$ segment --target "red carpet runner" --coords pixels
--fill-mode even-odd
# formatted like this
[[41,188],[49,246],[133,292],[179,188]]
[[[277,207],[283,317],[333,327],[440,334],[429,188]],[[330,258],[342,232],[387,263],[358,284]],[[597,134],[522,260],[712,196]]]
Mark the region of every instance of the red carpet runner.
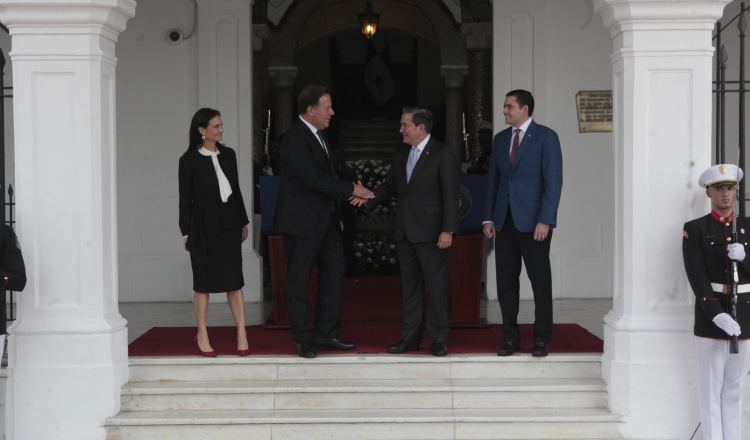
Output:
[[[399,277],[368,277],[346,280],[341,339],[356,342],[357,348],[353,353],[386,353],[385,346],[399,342],[401,311],[400,307],[401,295]],[[196,333],[196,327],[154,327],[129,345],[129,356],[193,356],[198,354],[193,339]],[[450,354],[495,354],[502,343],[502,325],[494,325],[487,329],[451,329],[446,345]],[[550,349],[550,353],[594,353],[603,351],[603,341],[577,324],[555,324]],[[247,327],[251,355],[296,355],[296,346],[288,330],[264,330],[261,325]],[[208,327],[212,346],[219,355],[236,355],[236,327]],[[533,341],[531,324],[521,324],[522,353],[530,353]],[[431,355],[428,335],[425,330],[421,351],[410,354]],[[229,307],[225,304],[212,304],[212,307]]]

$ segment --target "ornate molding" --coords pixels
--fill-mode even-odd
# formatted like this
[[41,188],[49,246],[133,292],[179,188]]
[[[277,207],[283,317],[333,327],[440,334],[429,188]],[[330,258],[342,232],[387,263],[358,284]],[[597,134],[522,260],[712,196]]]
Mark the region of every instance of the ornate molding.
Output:
[[440,67],[441,76],[445,78],[445,83],[447,88],[459,88],[463,87],[464,83],[464,79],[468,72],[468,65],[444,65]]
[[273,82],[274,87],[279,88],[292,88],[294,79],[298,76],[298,69],[294,66],[270,66],[268,69]]
[[492,23],[462,23],[461,30],[462,34],[466,39],[468,50],[486,50],[492,48],[492,30],[493,26]]

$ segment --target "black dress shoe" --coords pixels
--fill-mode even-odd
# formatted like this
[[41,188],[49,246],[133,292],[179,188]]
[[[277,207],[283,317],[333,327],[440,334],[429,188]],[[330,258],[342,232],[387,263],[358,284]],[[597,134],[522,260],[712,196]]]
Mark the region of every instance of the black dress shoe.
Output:
[[431,345],[431,349],[433,356],[445,356],[449,353],[444,343],[432,343]]
[[395,354],[399,354],[407,352],[420,351],[420,344],[415,342],[409,342],[404,340],[400,340],[397,344],[393,345],[387,347],[387,352]]
[[515,352],[520,351],[520,342],[505,342],[498,351],[498,356],[512,356]]
[[341,351],[352,350],[356,348],[356,344],[349,342],[341,341],[335,338],[314,338],[314,344],[316,349],[321,351],[326,350]]
[[297,349],[299,357],[308,358],[316,358],[316,351],[315,346],[310,343],[297,343]]
[[534,357],[546,357],[548,354],[548,344],[543,342],[535,342],[532,353],[533,358]]

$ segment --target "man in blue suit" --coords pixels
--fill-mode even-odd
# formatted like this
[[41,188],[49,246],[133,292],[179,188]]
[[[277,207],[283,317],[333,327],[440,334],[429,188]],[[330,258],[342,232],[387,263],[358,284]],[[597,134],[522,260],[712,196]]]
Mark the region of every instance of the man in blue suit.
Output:
[[492,158],[489,166],[483,231],[487,238],[495,238],[498,299],[503,320],[503,344],[498,352],[498,356],[510,356],[520,349],[520,335],[517,320],[519,308],[519,278],[523,261],[532,286],[535,304],[534,343],[532,355],[538,357],[546,356],[552,333],[552,293],[549,255],[552,231],[555,226],[562,185],[562,156],[559,138],[554,131],[533,121],[534,99],[529,91],[515,90],[507,93],[503,111],[506,123],[511,126],[496,135],[493,142]]

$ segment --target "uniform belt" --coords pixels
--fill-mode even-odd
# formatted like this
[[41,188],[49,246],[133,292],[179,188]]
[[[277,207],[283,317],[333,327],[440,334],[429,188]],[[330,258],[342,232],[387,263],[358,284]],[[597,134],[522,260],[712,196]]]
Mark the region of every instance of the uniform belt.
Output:
[[[712,289],[713,291],[718,293],[729,294],[731,291],[731,286],[715,283],[711,283]],[[737,286],[737,293],[746,293],[750,292],[750,284],[743,284]]]

